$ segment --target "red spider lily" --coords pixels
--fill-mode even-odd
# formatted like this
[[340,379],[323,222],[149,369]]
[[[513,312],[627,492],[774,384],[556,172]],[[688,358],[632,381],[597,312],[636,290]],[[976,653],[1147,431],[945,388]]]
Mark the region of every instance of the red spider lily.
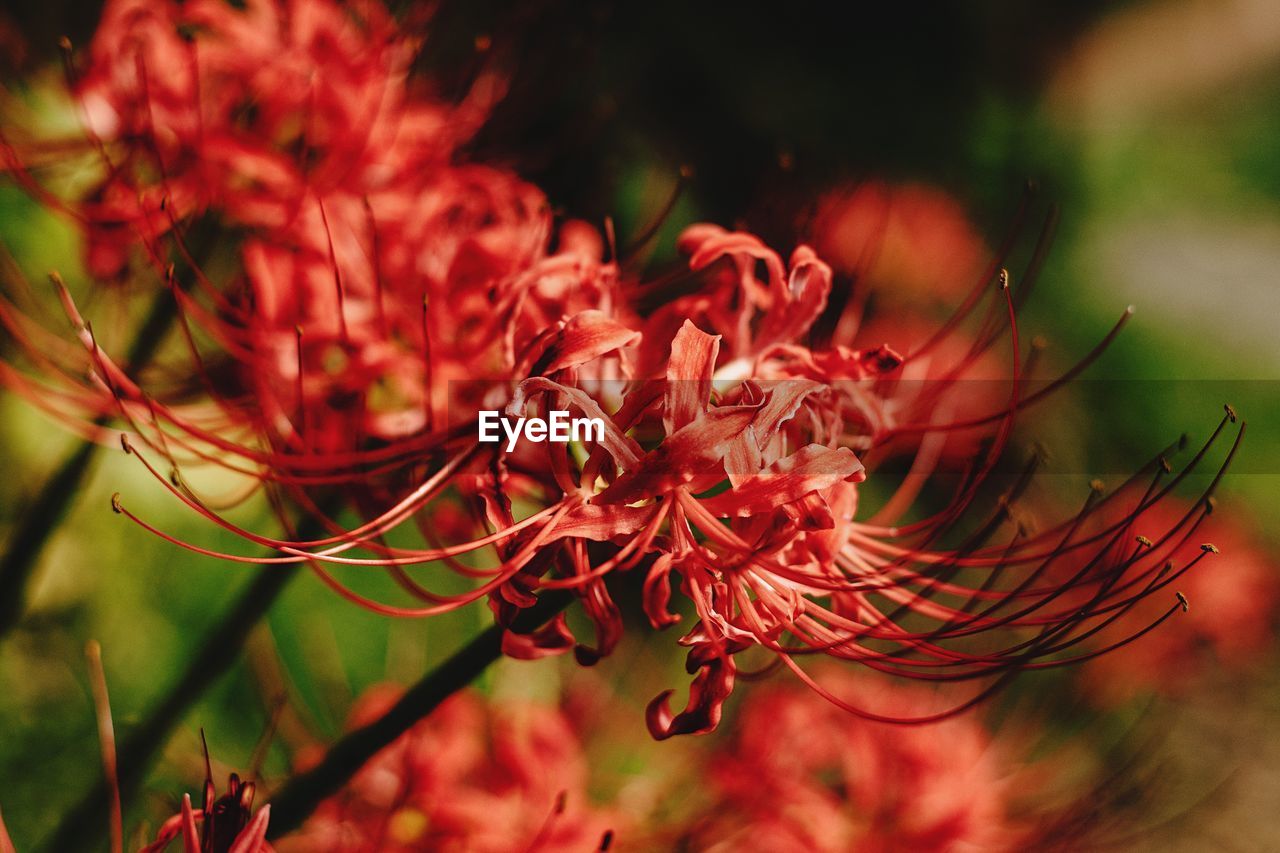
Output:
[[449,160],[457,146],[476,130],[495,91],[488,80],[460,108],[408,96],[405,77],[418,45],[401,33],[379,3],[346,6],[324,0],[253,0],[239,8],[216,0],[188,3],[118,0],[107,5],[76,87],[89,137],[102,148],[109,172],[92,200],[77,212],[90,226],[94,272],[106,277],[122,271],[130,244],[152,240],[186,217],[211,210],[237,226],[272,231],[286,227],[297,217],[299,204],[342,191],[361,197],[412,183]]
[[[279,851],[405,851],[431,849],[563,851],[598,849],[602,838],[618,827],[618,814],[592,806],[586,795],[588,764],[569,721],[556,710],[532,704],[492,706],[473,693],[454,696],[362,767],[341,792],[325,801],[300,831],[277,842]],[[376,718],[397,699],[397,689],[385,687],[372,689],[359,700],[350,720],[353,727]]]
[[[111,361],[106,348],[63,292],[65,306],[85,345],[79,354],[7,304],[0,317],[41,373],[38,380],[4,367],[7,383],[85,433],[99,432],[84,422],[122,415],[140,441],[179,464],[214,462],[290,486],[367,481],[371,475],[405,467],[448,440],[451,410],[473,411],[477,400],[452,400],[451,381],[483,395],[480,377],[510,380],[517,357],[563,316],[614,309],[615,269],[600,260],[603,244],[569,223],[553,255],[548,207],[540,191],[504,170],[459,162],[458,147],[480,126],[496,87],[484,76],[461,105],[444,104],[411,91],[406,74],[417,44],[400,33],[377,3],[355,10],[319,0],[281,4],[260,0],[240,9],[221,2],[142,4],[119,0],[109,5],[76,90],[92,140],[98,142],[107,173],[88,201],[68,206],[33,184],[15,150],[7,148],[16,175],[85,224],[92,245],[101,229],[115,229],[108,243],[122,251],[139,243],[178,302],[190,359],[167,367],[182,382],[143,386]],[[198,216],[213,216],[246,234],[235,246],[242,272],[227,285],[213,283],[197,266],[184,234]],[[105,211],[100,199],[110,195],[134,212]],[[187,404],[197,378],[207,399]],[[189,272],[175,274],[169,247]]]
[[[707,261],[694,252],[692,266],[712,271],[712,285],[742,293],[746,314],[718,315],[713,301],[698,308],[704,318],[731,328],[729,358],[720,361],[721,341],[686,320],[671,342],[664,375],[632,382],[612,413],[602,407],[600,387],[580,379],[580,369],[617,350],[638,346],[637,364],[654,363],[653,343],[602,317],[582,316],[553,328],[534,362],[549,369],[520,383],[507,408],[511,414],[566,406],[605,422],[604,438],[574,460],[563,445],[537,457],[493,452],[481,467],[477,450],[461,452],[401,503],[348,535],[290,543],[236,531],[285,554],[251,562],[318,562],[399,567],[440,560],[493,544],[501,561],[491,569],[463,568],[484,581],[467,594],[434,597],[422,608],[396,608],[364,602],[388,613],[426,616],[488,595],[499,622],[506,626],[538,589],[573,588],[596,626],[594,647],[573,638],[562,616],[534,635],[507,635],[503,651],[520,658],[573,650],[584,664],[610,652],[620,634],[620,619],[605,582],[609,574],[644,567],[645,609],[656,628],[677,621],[668,608],[672,572],[698,617],[684,639],[694,680],[687,709],[673,715],[663,694],[649,706],[648,723],[655,737],[711,731],[734,684],[740,652],[762,648],[838,705],[875,720],[882,717],[834,695],[805,672],[798,659],[818,652],[895,674],[938,681],[988,680],[971,698],[929,720],[958,712],[988,696],[1015,673],[1085,660],[1143,635],[1178,609],[1176,602],[1151,623],[1104,647],[1075,655],[1072,650],[1114,624],[1142,598],[1166,588],[1204,555],[1181,567],[1154,565],[1151,552],[1118,553],[1113,545],[1131,518],[1085,535],[1080,527],[1116,497],[1092,498],[1076,518],[1032,537],[1015,530],[1008,543],[989,545],[1005,517],[1001,508],[959,545],[947,545],[1007,444],[1012,414],[1057,384],[1022,397],[1016,326],[1010,326],[1014,365],[1011,401],[992,415],[947,422],[911,419],[932,400],[889,416],[891,377],[937,341],[901,357],[888,350],[809,349],[781,341],[804,333],[824,303],[830,279],[808,250],[796,251],[792,272],[756,240],[704,227],[686,236],[685,245],[713,246]],[[849,447],[873,450],[900,435],[946,432],[989,424],[993,440],[947,509],[914,522],[898,522],[913,505],[920,482],[907,482],[882,511],[865,521],[855,520],[863,465]],[[428,507],[465,472],[493,532],[463,544],[425,549],[390,549],[373,540],[419,507]],[[1186,470],[1161,483],[1162,468],[1133,511],[1140,514],[1169,493],[1205,455],[1207,446]],[[542,507],[519,521],[512,508],[517,499]],[[1083,567],[1060,580],[1053,569],[1072,558]],[[1013,319],[1013,303],[1004,274],[998,294]],[[753,277],[757,260],[769,271],[768,287]],[[345,556],[356,546],[375,550],[369,559]],[[171,486],[197,509],[224,526],[231,526]]]
[[[911,348],[851,348],[858,304],[831,305],[832,269],[805,245],[785,260],[752,234],[694,225],[678,239],[688,267],[654,287],[621,279],[600,237],[577,222],[562,229],[557,245],[543,194],[507,171],[465,162],[457,150],[484,114],[474,101],[454,109],[410,94],[405,69],[411,46],[380,11],[352,15],[325,0],[234,7],[200,2],[146,7],[117,0],[96,53],[80,92],[109,166],[97,197],[76,212],[89,229],[126,227],[179,301],[189,362],[169,369],[181,379],[158,392],[111,356],[64,289],[60,292],[83,349],[69,351],[5,305],[0,316],[48,378],[41,382],[4,369],[9,382],[61,415],[120,416],[132,431],[123,442],[172,493],[204,517],[279,555],[225,558],[263,564],[308,562],[341,595],[390,616],[430,616],[486,598],[503,627],[543,589],[572,589],[595,627],[592,645],[572,635],[563,616],[532,635],[506,633],[503,650],[521,658],[572,650],[590,664],[617,645],[622,623],[607,582],[630,569],[644,573],[644,609],[656,628],[672,624],[672,581],[698,617],[684,637],[693,684],[686,710],[672,714],[666,693],[649,705],[648,724],[656,738],[714,729],[744,655],[759,649],[849,711],[880,719],[820,686],[800,664],[817,653],[911,678],[988,682],[946,716],[982,700],[1017,672],[1089,659],[1148,632],[1178,606],[1112,643],[1075,652],[1191,566],[1159,567],[1151,553],[1116,550],[1129,518],[1083,533],[1105,500],[1093,496],[1078,517],[1034,536],[1004,527],[1006,503],[974,525],[996,465],[1008,449],[1014,415],[1084,369],[1112,337],[1056,381],[1026,392],[1014,296],[1002,254],[973,276],[975,287],[941,329]],[[330,533],[307,541],[263,536],[231,525],[185,481],[182,465],[208,460],[263,479],[321,520]],[[512,415],[567,409],[604,422],[603,440],[508,451],[475,445],[476,410],[503,407]],[[916,500],[950,435],[975,431],[987,442],[946,507],[920,517]],[[949,408],[943,396],[1008,334],[1010,395],[986,412]],[[222,217],[238,227],[233,283],[221,287],[202,274],[184,235],[196,215]],[[877,513],[860,516],[858,484],[887,450],[906,447],[915,454],[910,477]],[[414,600],[410,607],[369,600],[342,586],[325,564],[386,568]],[[443,593],[408,570],[434,562],[475,581],[468,591]],[[319,509],[338,490],[368,519],[346,531]],[[1145,512],[1188,475],[1159,472],[1133,512]],[[384,536],[404,523],[418,526],[428,547],[390,546]],[[171,247],[194,280],[183,288],[168,261]],[[640,321],[644,299],[684,287]],[[961,324],[977,314],[978,330],[951,353]],[[903,392],[914,372],[934,380],[920,394]],[[827,344],[814,326],[834,315],[837,337]],[[183,71],[153,87],[155,72],[177,62]],[[492,547],[496,564],[462,559]],[[112,506],[146,527],[117,497]],[[441,543],[446,525],[463,540]]]
[[[971,715],[929,727],[895,731],[844,713],[807,691],[764,686],[745,702],[731,738],[705,763],[709,800],[681,835],[683,844],[699,850],[830,851],[1017,849],[1031,840],[1013,815],[1019,774],[977,719]],[[845,689],[867,696],[888,716],[923,716],[942,707],[932,692],[846,674],[837,679]]]

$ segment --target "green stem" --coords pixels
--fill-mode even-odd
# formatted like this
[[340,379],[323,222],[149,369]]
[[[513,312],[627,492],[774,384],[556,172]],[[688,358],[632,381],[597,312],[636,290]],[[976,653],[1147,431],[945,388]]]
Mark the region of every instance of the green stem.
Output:
[[[470,684],[492,663],[501,656],[502,629],[495,625],[485,630],[410,688],[394,706],[374,722],[346,734],[332,746],[317,766],[290,779],[270,797],[271,815],[268,837],[275,838],[298,828],[325,798],[337,792],[368,760],[433,711],[448,697]],[[541,594],[537,603],[517,616],[513,630],[527,633],[548,621],[570,603],[572,595],[564,590]]]

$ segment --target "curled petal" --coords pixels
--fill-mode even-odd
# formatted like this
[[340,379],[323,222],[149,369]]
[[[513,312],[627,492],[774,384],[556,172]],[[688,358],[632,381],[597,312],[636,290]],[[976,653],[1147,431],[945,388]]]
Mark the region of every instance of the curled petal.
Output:
[[576,643],[573,635],[567,626],[564,614],[559,614],[555,619],[530,634],[521,634],[508,630],[503,632],[501,646],[503,655],[521,660],[532,660],[564,653],[574,648]]
[[669,553],[662,553],[654,562],[646,576],[643,587],[643,608],[653,627],[659,629],[667,627],[680,621],[680,616],[670,612],[669,605],[671,596],[670,573],[674,557]]
[[531,346],[531,355],[526,357],[532,364],[528,371],[531,375],[549,375],[564,369],[588,363],[609,353],[617,351],[637,342],[640,337],[638,332],[610,318],[602,312],[593,310],[583,312],[568,319],[557,329],[545,335]]
[[806,246],[798,246],[791,256],[791,270],[786,289],[779,304],[775,303],[767,315],[756,339],[756,346],[762,347],[775,342],[793,340],[806,332],[825,309],[832,282],[832,268],[817,257],[813,250]]
[[595,581],[582,591],[580,598],[586,613],[595,627],[596,641],[595,647],[580,643],[574,647],[575,658],[579,665],[590,666],[611,653],[621,638],[623,627],[620,611],[609,595],[603,581]]
[[712,240],[729,233],[722,227],[709,222],[691,224],[677,237],[677,250],[684,255],[692,256],[696,254],[701,246]]
[[[702,225],[689,228],[678,243],[679,247],[693,249],[689,261],[690,269],[696,271],[704,269],[725,256],[763,262],[767,270],[771,287],[780,286],[785,279],[785,271],[781,260],[777,253],[770,249],[756,236],[743,232],[728,232],[715,226]],[[700,240],[695,247],[694,240]],[[743,264],[744,269],[751,265]]]
[[723,703],[733,690],[737,664],[728,656],[716,658],[703,665],[691,685],[688,703],[684,711],[672,715],[669,702],[674,691],[664,691],[650,702],[646,710],[646,723],[652,737],[660,741],[681,734],[702,734],[714,730],[720,721]]

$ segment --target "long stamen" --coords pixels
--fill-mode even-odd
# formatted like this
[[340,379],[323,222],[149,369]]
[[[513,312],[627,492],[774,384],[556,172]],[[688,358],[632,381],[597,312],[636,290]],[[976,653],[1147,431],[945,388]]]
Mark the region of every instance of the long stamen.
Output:
[[110,708],[110,702],[101,657],[101,646],[95,641],[90,641],[86,646],[85,652],[90,674],[90,682],[94,700],[103,769],[108,788],[110,803],[110,839],[112,853],[123,853],[123,827],[120,789],[117,770],[117,760],[114,731]]

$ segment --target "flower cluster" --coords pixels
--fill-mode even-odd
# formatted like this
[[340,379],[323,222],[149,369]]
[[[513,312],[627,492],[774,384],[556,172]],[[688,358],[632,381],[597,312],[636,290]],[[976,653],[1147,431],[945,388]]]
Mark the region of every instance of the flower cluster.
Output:
[[[360,851],[467,850],[499,852],[514,849],[541,850],[595,850],[620,828],[620,814],[594,806],[587,795],[588,761],[567,717],[552,708],[534,704],[502,705],[487,703],[477,693],[465,692],[453,697],[365,765],[339,794],[325,801],[301,830],[280,840],[279,851]],[[386,685],[366,692],[357,703],[349,722],[354,728],[378,718],[396,699],[396,689]]]
[[[1009,744],[995,741],[975,714],[886,736],[886,726],[847,715],[806,689],[775,682],[751,694],[741,706],[733,733],[701,745],[684,773],[629,773],[618,791],[610,792],[591,747],[590,722],[574,717],[571,709],[532,703],[513,705],[468,692],[458,694],[377,755],[341,791],[325,800],[303,828],[278,840],[279,851],[537,850],[542,851],[681,849],[789,851],[1019,849],[1042,841],[1042,825],[1051,814],[1034,814],[1023,805],[1028,796],[1058,784],[1061,767],[1048,758],[1030,764]],[[934,690],[839,672],[834,678],[870,697],[885,713],[922,714],[941,707]],[[377,716],[395,690],[378,686],[357,700],[353,726]]]
[[[1031,826],[1019,826],[1012,813],[1021,780],[1014,764],[973,715],[886,735],[884,725],[853,717],[807,693],[772,686],[759,692],[745,705],[732,740],[709,766],[711,802],[686,831],[691,850],[735,850],[745,846],[764,851],[927,850],[992,850],[1023,849],[1035,841]],[[888,685],[874,678],[850,679],[847,672],[836,677],[872,700],[886,713],[916,717],[938,709],[938,696],[925,689]]]
[[[714,730],[744,660],[766,656],[842,708],[868,719],[939,720],[981,701],[1019,672],[1086,660],[1145,634],[1180,608],[1170,585],[1209,553],[1180,535],[1188,515],[1161,541],[1193,549],[1126,547],[1133,523],[1187,478],[1206,450],[1175,474],[1161,458],[1114,495],[1091,494],[1080,512],[1034,535],[1017,527],[995,473],[1010,453],[1014,416],[1086,367],[1109,339],[1058,379],[1028,389],[1016,314],[1024,282],[1007,272],[1005,252],[980,265],[970,258],[955,313],[921,340],[856,345],[862,305],[809,245],[781,254],[751,234],[698,223],[679,235],[680,264],[654,279],[619,262],[611,230],[553,216],[542,192],[499,164],[474,162],[466,146],[503,86],[482,72],[459,104],[433,97],[408,73],[419,43],[374,4],[305,0],[151,2],[111,0],[75,90],[101,161],[101,181],[81,199],[57,202],[84,226],[91,270],[108,279],[140,266],[178,305],[182,345],[158,380],[112,357],[64,288],[62,301],[83,345],[75,351],[8,306],[0,315],[43,371],[40,382],[6,367],[9,381],[58,414],[123,419],[126,447],[178,498],[212,522],[272,551],[269,556],[219,555],[258,565],[306,563],[347,598],[392,616],[429,616],[487,599],[512,657],[572,652],[585,665],[610,654],[624,630],[614,586],[623,573],[641,574],[642,609],[655,629],[691,621],[681,640],[693,679],[685,709],[672,711],[669,691],[648,705],[647,725],[655,738]],[[189,484],[182,471],[200,462],[219,464],[261,480],[272,498],[315,515],[322,536],[275,538],[235,526]],[[881,712],[857,704],[800,664],[816,654],[911,678],[978,685],[951,708]],[[604,423],[602,439],[513,448],[475,442],[477,411],[501,408],[514,416],[568,410]],[[555,591],[571,591],[593,626],[593,638],[578,637],[563,614],[531,633],[512,630],[520,613]],[[381,567],[400,581],[411,603],[374,602],[341,585],[326,565]],[[956,389],[998,357],[1007,365],[1005,391],[978,409]],[[910,469],[878,507],[865,508],[863,483],[887,457],[907,455]],[[920,499],[945,454],[966,462],[952,494]],[[229,274],[216,276],[190,235],[211,231]],[[362,513],[365,522],[346,530],[332,520],[335,499]],[[406,525],[421,532],[423,547],[390,544],[386,535]],[[1122,618],[1158,592],[1156,614],[1138,626]],[[1100,514],[1120,493],[1140,495],[1119,518]],[[6,145],[16,173],[48,198],[22,168],[22,146]],[[117,497],[113,508],[150,528]]]

